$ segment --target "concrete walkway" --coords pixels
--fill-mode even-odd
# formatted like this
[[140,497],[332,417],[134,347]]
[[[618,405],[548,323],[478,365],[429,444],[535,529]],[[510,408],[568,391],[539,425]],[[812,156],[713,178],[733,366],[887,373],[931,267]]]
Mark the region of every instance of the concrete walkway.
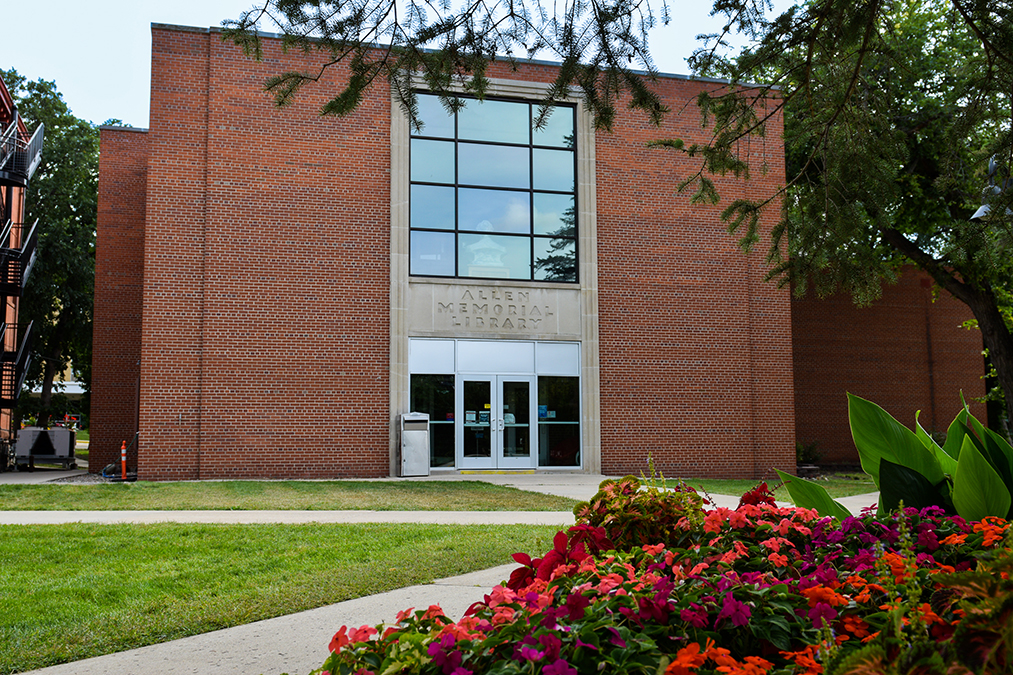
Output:
[[[157,672],[163,675],[276,675],[285,672],[297,675],[319,667],[327,656],[327,644],[339,626],[374,625],[392,620],[399,610],[440,605],[448,616],[459,618],[470,605],[507,577],[517,565],[511,564],[348,601],[308,611],[123,652],[32,671],[36,675],[130,675],[143,672]],[[221,511],[0,511],[0,524],[49,524],[73,522],[116,523],[190,522],[209,523],[290,523],[313,522],[342,523],[385,522],[540,524],[567,526],[574,521],[569,512],[402,512],[376,511]],[[443,474],[428,477],[386,480],[480,480],[525,490],[586,500],[592,497],[604,476],[564,472],[529,474]],[[874,493],[839,500],[854,513],[877,501],[878,495]],[[7,476],[48,476],[49,480],[78,472],[39,470],[33,473],[0,474],[0,483]],[[738,496],[712,495],[717,507],[735,508]]]

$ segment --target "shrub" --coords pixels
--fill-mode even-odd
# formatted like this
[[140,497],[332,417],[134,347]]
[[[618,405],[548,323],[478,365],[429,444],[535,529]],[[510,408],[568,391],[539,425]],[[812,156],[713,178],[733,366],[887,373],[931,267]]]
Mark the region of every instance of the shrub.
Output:
[[[332,653],[319,672],[347,675],[391,675],[404,672],[439,675],[527,673],[553,675],[610,672],[682,675],[719,672],[734,675],[858,674],[879,672],[1008,673],[1013,595],[1009,574],[1013,563],[1006,521],[998,518],[972,523],[934,507],[832,519],[807,509],[782,508],[766,503],[760,490],[736,509],[703,510],[699,496],[691,493],[641,490],[636,478],[607,483],[586,508],[579,524],[555,537],[553,549],[540,559],[515,555],[522,567],[454,623],[436,607],[400,612],[394,625],[339,630],[331,644]],[[909,663],[942,665],[940,670],[911,670]],[[664,539],[634,541],[643,531]],[[634,510],[628,519],[621,510],[627,506]]]

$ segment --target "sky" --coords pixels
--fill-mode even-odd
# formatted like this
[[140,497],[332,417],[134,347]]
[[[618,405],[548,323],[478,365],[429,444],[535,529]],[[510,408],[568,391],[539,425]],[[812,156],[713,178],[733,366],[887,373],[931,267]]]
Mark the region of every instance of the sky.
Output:
[[[254,0],[173,0],[156,2],[149,0],[25,0],[6,3],[3,11],[4,35],[0,42],[0,69],[13,68],[31,80],[54,81],[75,116],[99,124],[114,118],[135,127],[147,128],[150,84],[150,25],[156,23],[200,27],[219,27],[223,20],[237,18],[254,4]],[[687,74],[686,59],[697,45],[695,39],[698,34],[717,31],[721,25],[720,19],[708,17],[711,4],[705,0],[672,0],[672,23],[658,29],[651,37],[656,66],[661,72]]]

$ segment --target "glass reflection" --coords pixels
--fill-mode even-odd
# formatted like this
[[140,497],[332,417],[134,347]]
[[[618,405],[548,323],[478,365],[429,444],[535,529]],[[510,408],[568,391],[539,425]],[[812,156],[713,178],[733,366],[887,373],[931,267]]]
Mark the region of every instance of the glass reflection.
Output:
[[533,144],[569,148],[574,148],[574,108],[568,107],[556,107],[552,112],[543,128],[533,130],[532,139]]
[[445,110],[437,95],[418,94],[418,118],[423,124],[422,130],[417,135],[446,138],[454,138],[454,118]]
[[529,150],[525,147],[494,146],[471,143],[460,143],[458,147],[459,171],[459,184],[514,188],[526,188],[530,186],[529,169]]
[[410,197],[410,220],[412,228],[445,229],[450,230],[454,229],[455,221],[454,196],[455,188],[449,187],[418,185],[412,185]]
[[415,275],[438,276],[454,276],[455,272],[454,239],[454,233],[418,231],[412,231],[410,235],[410,274]]
[[524,144],[529,144],[530,117],[528,104],[522,103],[488,100],[484,102],[470,100],[465,107],[458,112],[459,138],[463,140],[472,140]]
[[412,139],[410,143],[410,181],[454,184],[455,179],[454,164],[454,141],[439,141],[416,139]]
[[463,234],[459,234],[458,251],[460,262],[458,275],[464,277],[506,278],[523,279],[530,279],[530,238],[514,236],[481,234]]
[[576,249],[575,240],[570,238],[553,238],[535,237],[534,242],[535,267],[534,278],[538,280],[564,282],[577,282]]
[[533,184],[535,189],[552,190],[570,192],[574,192],[574,152],[567,150],[536,149],[532,149],[533,157],[534,177]]
[[505,232],[526,234],[530,232],[530,216],[529,193],[511,192],[491,190],[469,189],[461,188],[458,193],[459,217],[459,227],[463,230],[490,232]]
[[572,195],[546,194],[535,193],[534,198],[534,233],[539,234],[550,234],[560,236],[575,236],[575,226],[576,222],[574,198]]

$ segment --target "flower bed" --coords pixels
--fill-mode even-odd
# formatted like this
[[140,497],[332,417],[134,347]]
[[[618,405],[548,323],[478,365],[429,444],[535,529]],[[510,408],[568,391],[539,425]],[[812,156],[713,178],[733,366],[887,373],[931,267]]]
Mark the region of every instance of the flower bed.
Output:
[[331,654],[318,672],[347,675],[390,675],[403,672],[454,675],[523,673],[557,675],[610,672],[679,675],[714,673],[741,675],[824,673],[837,675],[867,673],[1012,673],[1013,665],[1013,555],[1009,523],[996,517],[972,523],[934,508],[906,509],[880,517],[870,512],[838,521],[805,509],[776,507],[763,487],[746,495],[738,508],[705,510],[695,492],[642,489],[638,480],[629,477],[617,482],[606,481],[593,501],[577,507],[578,525],[555,536],[553,549],[538,560],[516,553],[521,568],[454,623],[437,607],[399,613],[395,625],[339,630],[330,644]]

